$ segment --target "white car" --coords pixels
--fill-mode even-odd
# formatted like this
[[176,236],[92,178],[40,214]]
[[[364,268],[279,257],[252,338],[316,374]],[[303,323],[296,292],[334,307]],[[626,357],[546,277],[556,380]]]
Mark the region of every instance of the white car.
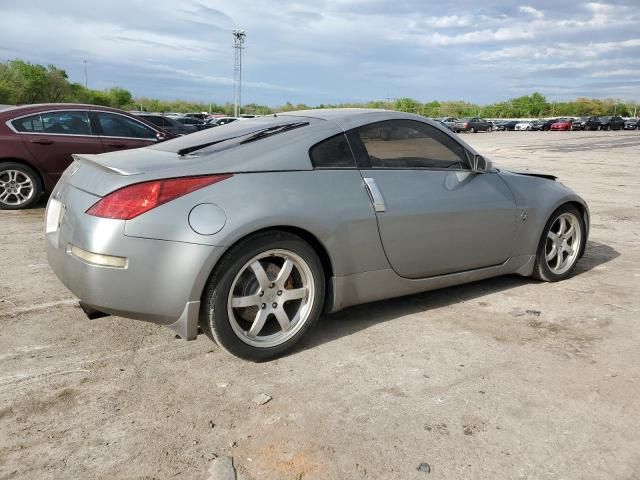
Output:
[[529,131],[532,129],[532,125],[531,122],[520,122],[515,125],[515,130],[524,131]]

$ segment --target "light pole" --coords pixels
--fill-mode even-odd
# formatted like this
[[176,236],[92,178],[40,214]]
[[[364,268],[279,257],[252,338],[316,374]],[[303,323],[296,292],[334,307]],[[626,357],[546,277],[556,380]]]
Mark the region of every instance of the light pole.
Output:
[[242,73],[242,51],[245,47],[244,44],[246,36],[246,32],[240,28],[233,31],[235,56],[234,67],[234,116],[238,117],[241,111],[241,95]]
[[83,59],[84,68],[85,84],[85,88],[88,89],[88,85],[87,68],[87,60],[85,59]]

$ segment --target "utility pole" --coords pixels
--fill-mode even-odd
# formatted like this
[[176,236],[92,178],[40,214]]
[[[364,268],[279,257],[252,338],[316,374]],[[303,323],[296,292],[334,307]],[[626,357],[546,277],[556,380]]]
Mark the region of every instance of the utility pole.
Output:
[[87,60],[85,59],[83,59],[84,67],[85,84],[85,88],[89,89],[88,88],[88,84],[87,69]]
[[246,32],[240,28],[233,31],[235,56],[234,67],[234,116],[237,117],[241,114],[241,96],[242,74],[242,51],[245,47],[244,44],[246,36]]

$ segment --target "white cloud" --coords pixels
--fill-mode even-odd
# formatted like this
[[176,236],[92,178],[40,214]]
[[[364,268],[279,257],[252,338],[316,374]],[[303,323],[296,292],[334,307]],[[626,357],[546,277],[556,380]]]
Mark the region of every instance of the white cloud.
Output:
[[521,12],[525,13],[534,17],[540,19],[544,17],[544,13],[541,11],[533,7],[529,6],[521,6],[520,9]]

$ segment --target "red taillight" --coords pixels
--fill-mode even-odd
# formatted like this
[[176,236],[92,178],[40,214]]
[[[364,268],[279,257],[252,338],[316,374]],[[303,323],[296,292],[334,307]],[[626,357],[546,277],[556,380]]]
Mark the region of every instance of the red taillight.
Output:
[[464,124],[464,128],[468,128],[469,124],[470,123],[466,122]]
[[104,197],[85,212],[90,215],[104,218],[129,220],[163,204],[199,189],[224,180],[232,176],[231,174],[175,178],[144,182],[127,186],[113,192]]

